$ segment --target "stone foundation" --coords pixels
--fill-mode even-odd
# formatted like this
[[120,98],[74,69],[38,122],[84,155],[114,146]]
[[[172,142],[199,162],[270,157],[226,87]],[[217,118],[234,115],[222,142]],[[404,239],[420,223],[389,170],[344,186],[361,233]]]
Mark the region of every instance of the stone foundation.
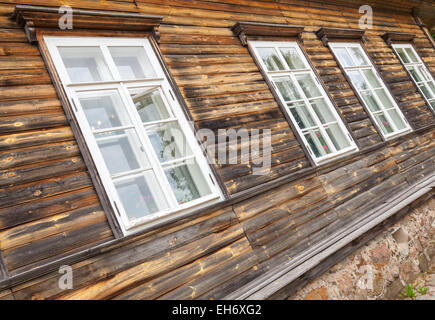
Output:
[[431,265],[435,265],[435,197],[412,211],[396,224],[326,272],[321,276],[296,292],[290,299],[295,300],[305,299],[310,300],[351,300],[396,299],[403,288],[414,280],[421,272],[426,272]]

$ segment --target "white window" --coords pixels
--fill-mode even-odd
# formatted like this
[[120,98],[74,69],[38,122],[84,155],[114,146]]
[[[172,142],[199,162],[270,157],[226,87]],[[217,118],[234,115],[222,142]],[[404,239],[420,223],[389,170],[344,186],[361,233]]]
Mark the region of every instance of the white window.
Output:
[[385,138],[389,138],[410,130],[410,126],[382,80],[359,43],[329,43],[332,50],[365,104],[374,120],[377,124]]
[[68,97],[73,106],[74,112],[111,203],[125,233],[146,222],[221,198],[221,194],[189,124],[173,93],[148,39],[116,38],[86,38],[44,37],[47,46]]
[[276,92],[310,153],[316,164],[345,153],[357,150],[357,147],[333,105],[307,61],[301,50],[296,42],[274,42],[250,41],[249,46],[254,53],[264,72],[275,88]]
[[402,62],[428,103],[435,111],[435,82],[432,76],[419,56],[411,44],[394,44],[393,47],[399,56]]

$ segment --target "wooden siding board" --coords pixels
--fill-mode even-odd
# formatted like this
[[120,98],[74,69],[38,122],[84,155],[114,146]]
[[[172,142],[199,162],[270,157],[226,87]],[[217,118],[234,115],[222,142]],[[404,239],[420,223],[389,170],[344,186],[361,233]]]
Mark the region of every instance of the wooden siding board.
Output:
[[[431,174],[435,167],[433,138],[434,130],[421,135],[373,152],[354,160],[349,159],[339,168],[314,171],[308,176],[237,204],[230,208],[197,219],[179,221],[165,228],[127,239],[110,250],[74,264],[79,279],[75,290],[66,294],[58,289],[58,271],[11,288],[16,298],[161,298],[170,297],[206,299],[223,297],[240,285],[247,283],[263,272],[301,252],[377,204],[391,193]],[[322,1],[283,0],[279,1],[215,0],[166,1],[154,0],[120,1],[72,0],[67,3],[75,8],[108,10],[163,15],[160,49],[193,117],[200,128],[272,128],[272,168],[265,176],[253,176],[250,165],[222,165],[217,169],[230,193],[237,194],[274,181],[286,175],[311,167],[286,120],[248,51],[230,29],[236,22],[242,20],[307,26],[302,36],[302,45],[363,151],[381,144],[380,136],[330,52],[314,34],[321,27],[358,28],[359,10],[347,1],[337,1],[346,4],[339,12],[336,5]],[[87,217],[88,208],[98,209],[100,204],[57,96],[37,48],[28,44],[23,30],[7,18],[16,4],[60,6],[61,0],[2,0],[0,4],[0,182],[0,242],[6,262],[14,276],[45,263],[55,263],[56,259],[112,239],[113,235],[100,209],[97,219]],[[434,121],[418,91],[414,90],[406,71],[379,35],[387,31],[416,33],[416,48],[431,71],[435,73],[434,48],[412,17],[406,0],[394,6],[399,12],[377,12],[374,18],[374,29],[367,31],[366,48],[407,115],[417,128],[424,128]],[[0,296],[13,297],[7,289]],[[59,231],[54,231],[59,217]],[[85,221],[74,226],[76,219]],[[383,1],[374,1],[379,7]]]

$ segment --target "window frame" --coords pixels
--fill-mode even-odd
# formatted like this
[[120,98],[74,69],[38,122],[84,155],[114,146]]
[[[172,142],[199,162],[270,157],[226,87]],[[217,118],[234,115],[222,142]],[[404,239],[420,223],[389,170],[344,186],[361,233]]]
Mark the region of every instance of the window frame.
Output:
[[[372,60],[370,58],[364,48],[359,42],[337,41],[329,41],[328,45],[349,82],[356,93],[360,101],[381,135],[386,140],[388,140],[413,131],[413,129],[404,115],[395,98],[380,75]],[[392,108],[387,109],[381,108],[381,110],[374,113],[382,113],[387,116],[387,120],[394,125],[396,129],[396,125],[392,120],[388,112],[387,111],[395,109],[405,124],[405,129],[395,131],[389,134],[385,134],[378,123],[374,114],[365,101],[360,91],[353,82],[347,70],[354,71],[360,71],[364,69],[365,70],[370,69],[375,75],[377,80],[381,85],[381,87],[374,89],[364,74],[360,72],[361,75],[369,87],[369,89],[363,90],[372,92],[373,94],[375,90],[383,89],[387,94],[389,99],[393,106]],[[345,47],[347,52],[349,48],[359,48],[363,54],[368,64],[367,66],[355,66],[347,67],[343,65],[337,56],[334,49],[337,47]],[[375,93],[373,95],[376,101],[381,107],[383,104],[379,99]],[[349,56],[352,58],[348,51]]]
[[[248,48],[253,54],[254,59],[260,67],[262,72],[270,85],[284,111],[296,132],[295,133],[307,151],[309,157],[315,166],[319,166],[330,162],[359,151],[358,146],[349,129],[346,125],[343,119],[336,109],[331,98],[324,87],[310,62],[301,48],[298,41],[270,41],[248,40]],[[292,113],[290,111],[285,100],[272,79],[276,76],[291,77],[292,82],[296,82],[297,91],[302,98],[294,101],[303,101],[308,107],[307,109],[311,117],[316,122],[314,127],[301,129]],[[278,48],[281,47],[290,47],[295,49],[307,68],[302,69],[273,71],[268,71],[257,49],[260,47],[275,48],[281,60],[285,62],[285,60]],[[316,157],[315,154],[305,136],[304,130],[309,130],[313,128],[318,128],[327,142],[329,147],[331,146],[336,151],[321,157]],[[338,124],[350,146],[341,150],[337,151],[333,143],[326,132],[324,127],[331,124]],[[294,76],[299,74],[309,74],[314,81],[317,88],[320,92],[322,96],[311,98],[307,98]],[[312,109],[310,101],[323,98],[329,110],[336,120],[323,125],[316,113]]]
[[[404,44],[394,44],[394,42],[391,46],[412,80],[427,103],[433,112],[435,112],[435,88],[433,91],[430,87],[428,87],[434,97],[431,99],[428,99],[421,89],[418,82],[414,78],[408,68],[408,66],[412,67],[417,67],[421,66],[426,74],[426,77],[430,79],[422,81],[425,85],[431,81],[435,87],[435,80],[431,73],[413,45],[408,43]],[[418,62],[413,62],[405,63],[400,55],[396,49],[406,49],[407,48],[411,49],[418,60]],[[409,56],[406,50],[402,50],[410,61],[412,61]],[[416,68],[419,75],[421,77],[420,71]],[[431,104],[431,100],[434,104],[434,105]],[[424,76],[421,78],[425,78]]]
[[[123,235],[127,235],[138,232],[154,222],[174,215],[193,211],[223,200],[224,196],[217,179],[213,173],[201,148],[192,127],[189,122],[181,105],[173,92],[168,78],[149,39],[145,38],[136,38],[85,36],[68,36],[44,35],[43,40],[60,80],[63,89],[72,109],[72,115],[76,118],[79,130],[88,149],[96,171],[102,182],[102,188],[107,196],[110,204]],[[126,213],[114,184],[113,180],[94,137],[94,133],[91,128],[85,115],[78,97],[78,93],[103,91],[107,90],[117,92],[122,101],[128,115],[131,120],[131,129],[135,130],[141,145],[145,150],[150,167],[141,171],[142,175],[149,170],[153,170],[160,187],[168,204],[168,208],[141,217],[131,222]],[[180,205],[176,200],[175,196],[164,174],[164,168],[155,153],[146,131],[133,102],[130,97],[129,89],[150,87],[151,90],[160,90],[164,104],[172,117],[147,123],[146,125],[166,123],[178,123],[179,127],[183,133],[188,146],[192,152],[191,158],[195,160],[210,190],[210,194]],[[59,52],[56,46],[71,47],[100,47],[102,51],[109,72],[112,76],[112,80],[89,82],[72,83],[70,79]],[[132,80],[122,80],[117,67],[108,51],[108,47],[143,47],[147,57],[156,74],[155,78]],[[178,158],[176,163],[182,163],[182,158]],[[120,129],[117,127],[111,131]]]

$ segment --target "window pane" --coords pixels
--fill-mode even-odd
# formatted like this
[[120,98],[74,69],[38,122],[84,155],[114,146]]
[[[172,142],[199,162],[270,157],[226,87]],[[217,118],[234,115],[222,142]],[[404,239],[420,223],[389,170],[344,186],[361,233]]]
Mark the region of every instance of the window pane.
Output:
[[416,67],[409,67],[407,68],[410,73],[412,77],[416,82],[420,82],[423,81],[423,80],[420,75],[418,71],[414,68]]
[[408,58],[405,53],[403,48],[396,48],[397,52],[404,63],[410,63],[409,59]]
[[427,80],[432,80],[430,75],[429,74],[427,70],[424,66],[418,66],[418,70],[420,73],[420,74],[424,80],[429,81]]
[[306,133],[304,134],[310,146],[316,157],[321,157],[331,153],[331,151],[320,131],[313,129],[315,130],[310,130]]
[[322,95],[318,88],[316,83],[310,74],[304,74],[302,75],[296,75],[296,78],[302,89],[307,97],[310,98],[322,96]]
[[332,125],[328,125],[325,129],[329,137],[337,150],[341,150],[350,147],[350,143],[348,139],[343,131],[338,124],[330,124]]
[[431,102],[430,103],[432,107],[432,109],[433,107],[435,111],[435,100]]
[[280,48],[280,51],[284,58],[291,70],[292,69],[302,69],[306,68],[304,63],[300,56],[295,48]]
[[369,69],[364,69],[366,70],[361,70],[369,82],[373,89],[382,87],[382,86],[373,70]]
[[89,124],[92,130],[95,130],[130,125],[131,123],[130,119],[126,112],[125,107],[118,92],[116,91],[102,91],[104,92],[83,93],[79,95],[79,100]]
[[315,123],[310,114],[304,102],[297,102],[299,103],[295,103],[289,104],[289,106],[290,110],[296,121],[298,126],[302,129],[315,126]]
[[261,58],[269,71],[285,70],[284,64],[281,61],[275,49],[273,48],[258,48],[258,52],[259,52]]
[[116,65],[118,69],[121,79],[126,80],[152,78],[156,77],[156,74],[149,60],[143,47],[109,47],[109,50]]
[[429,92],[429,88],[423,83],[419,85],[420,88],[426,98],[429,99],[433,98],[433,97],[430,91]]
[[119,197],[129,219],[134,220],[145,216],[168,208],[168,205],[163,197],[163,193],[152,171],[148,171],[143,175],[120,180],[122,181],[115,182],[115,187],[118,193]]
[[354,66],[354,64],[350,56],[345,48],[338,48],[334,49],[335,54],[336,52],[337,57],[341,64],[345,67],[349,67]]
[[435,97],[435,83],[431,81],[432,82],[428,82],[427,84],[432,92],[432,96]]
[[398,130],[402,130],[406,128],[406,125],[402,118],[397,111],[398,110],[392,109],[394,110],[389,110],[388,113],[392,119],[392,120],[396,126]]
[[410,48],[405,48],[405,50],[407,53],[412,62],[419,62],[419,61],[415,53],[414,54],[414,50]]
[[143,123],[154,121],[163,120],[169,118],[170,116],[166,107],[163,101],[160,90],[147,88],[148,89],[140,89],[130,90],[131,95],[134,103],[141,119]]
[[382,131],[386,134],[393,133],[394,130],[393,129],[391,126],[391,125],[383,113],[379,113],[375,115],[375,118]]
[[150,139],[154,149],[160,162],[165,162],[181,158],[192,154],[190,147],[188,145],[183,132],[175,121],[171,123],[168,123],[152,125],[146,128]]
[[122,130],[102,133],[94,135],[107,167],[109,171],[112,175],[142,168],[148,168],[149,164],[145,154],[140,148],[141,144],[134,129],[130,129],[126,130]]
[[199,198],[210,194],[211,192],[199,167],[196,163],[184,164],[180,165],[166,169],[165,172],[176,198],[179,204],[186,203]]
[[328,122],[338,121],[332,113],[329,106],[327,105],[326,101],[322,98],[322,99],[311,100],[311,104],[316,114],[322,123],[323,124],[330,123]]
[[349,71],[348,74],[352,81],[352,82],[357,89],[358,90],[365,90],[369,89],[369,87],[367,83],[359,71]]
[[368,63],[363,53],[361,48],[351,47],[349,50],[350,54],[357,65],[358,66],[367,66],[368,64]]
[[298,100],[302,99],[302,98],[297,91],[290,77],[276,77],[278,78],[273,78],[273,80],[284,99],[287,102]]
[[89,82],[104,81],[113,80],[99,47],[58,47],[58,49],[70,79],[72,83]]
[[394,105],[391,99],[385,90],[386,89],[378,89],[380,90],[375,90],[376,94],[380,100],[384,109],[388,109],[394,107]]
[[363,92],[362,95],[363,99],[367,105],[369,109],[373,112],[381,110],[381,108],[378,103],[374,97],[372,92]]

